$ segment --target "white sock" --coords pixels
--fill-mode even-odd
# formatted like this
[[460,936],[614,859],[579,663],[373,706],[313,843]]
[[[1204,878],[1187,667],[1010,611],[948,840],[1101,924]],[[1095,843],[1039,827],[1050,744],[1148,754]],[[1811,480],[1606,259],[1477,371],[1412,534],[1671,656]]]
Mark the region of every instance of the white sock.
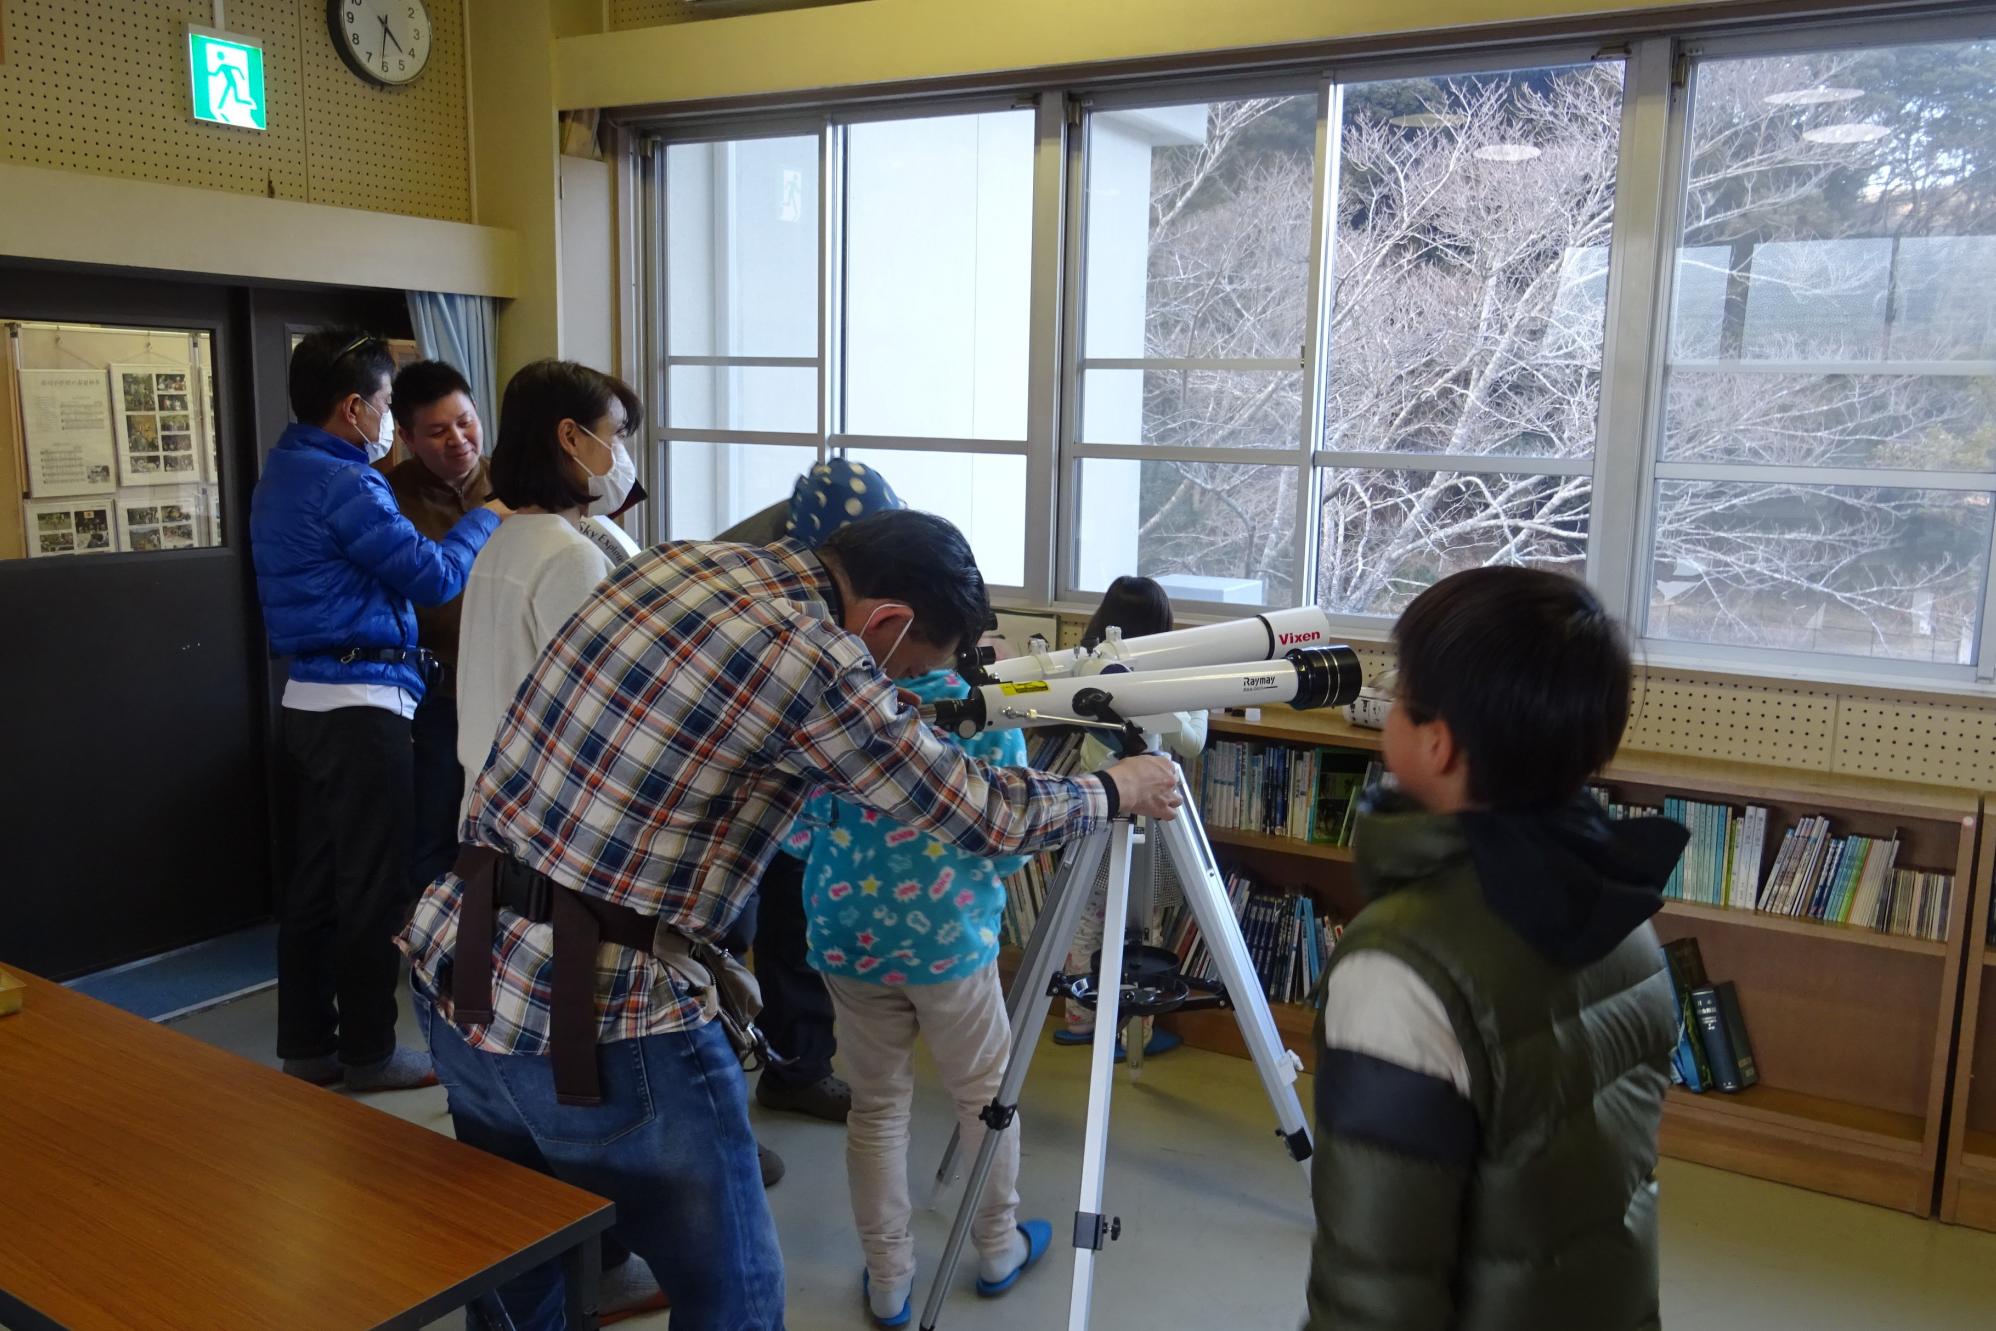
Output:
[[875,1316],[882,1319],[890,1319],[898,1315],[909,1302],[912,1289],[912,1280],[898,1285],[890,1286],[868,1279],[868,1298],[870,1307]]
[[1025,1237],[1015,1228],[1011,1233],[1005,1246],[994,1253],[981,1253],[979,1261],[979,1275],[986,1283],[995,1283],[1003,1280],[1019,1268],[1027,1258],[1029,1250]]

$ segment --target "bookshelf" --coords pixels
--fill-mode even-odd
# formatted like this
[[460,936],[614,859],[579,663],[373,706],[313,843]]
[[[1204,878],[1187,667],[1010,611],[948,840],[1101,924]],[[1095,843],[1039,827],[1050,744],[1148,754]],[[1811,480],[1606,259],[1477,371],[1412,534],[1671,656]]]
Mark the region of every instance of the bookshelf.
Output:
[[[1979,851],[1978,893],[1972,899],[1959,1037],[1954,1070],[1950,1136],[1941,1197],[1941,1219],[1996,1232],[1996,948],[1989,941],[1992,901],[1996,901],[1996,836],[1985,836]],[[1984,795],[1985,812],[1996,807],[1996,792]]]
[[[1660,1144],[1666,1155],[1910,1212],[1932,1215],[1941,1170],[1955,1023],[1965,971],[1972,967],[1987,1018],[1978,1039],[1979,1083],[1972,1097],[1960,1075],[1962,1109],[1976,1132],[1959,1136],[1964,1222],[1996,1227],[1996,959],[1970,924],[1970,901],[1989,877],[1988,855],[1977,874],[1977,836],[1983,801],[1974,790],[1625,750],[1599,779],[1624,803],[1661,806],[1667,796],[1768,808],[1770,828],[1761,873],[1773,862],[1781,832],[1809,814],[1828,814],[1838,834],[1899,838],[1901,866],[1954,874],[1946,942],[1887,934],[1866,928],[1672,900],[1653,922],[1661,939],[1696,936],[1712,978],[1736,982],[1762,1082],[1738,1094],[1673,1090],[1666,1103]],[[1221,859],[1279,887],[1302,887],[1348,919],[1360,906],[1348,850],[1217,828],[1210,836]],[[1269,710],[1256,720],[1214,715],[1209,736],[1378,752],[1380,733],[1349,725],[1341,713]],[[1173,1022],[1188,1044],[1237,1054],[1241,1047],[1228,1014],[1195,1014]],[[1277,1005],[1277,1025],[1307,1062],[1313,1013],[1294,1005]]]

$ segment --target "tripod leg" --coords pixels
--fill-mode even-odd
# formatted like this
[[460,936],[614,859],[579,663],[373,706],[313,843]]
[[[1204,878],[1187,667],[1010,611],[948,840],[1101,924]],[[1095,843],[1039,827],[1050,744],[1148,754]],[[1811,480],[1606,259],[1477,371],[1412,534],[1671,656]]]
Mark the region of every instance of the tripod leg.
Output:
[[[1098,975],[1100,983],[1093,1045],[1081,1184],[1074,1226],[1075,1257],[1068,1331],[1086,1331],[1091,1303],[1096,1255],[1113,1232],[1111,1221],[1102,1214],[1110,1106],[1123,967],[1124,929],[1105,927]],[[1111,833],[1105,921],[1125,921],[1129,902],[1132,829],[1124,822]]]
[[[1047,895],[1007,995],[1007,1012],[1012,1032],[1015,1057],[1022,1044],[1029,1046],[1037,1040],[1045,1016],[1026,1022],[1023,1014],[1035,995],[1043,995],[1051,976],[1063,966],[1073,929],[1060,930],[1055,921],[1064,900],[1077,893],[1085,899],[1101,854],[1084,855],[1085,848],[1103,834],[1097,834],[1069,846],[1048,886]],[[961,1129],[954,1129],[946,1146],[933,1181],[928,1208],[937,1209],[949,1184],[961,1144]],[[1087,857],[1086,876],[1076,876],[1082,859]],[[1047,951],[1057,946],[1050,965],[1044,965]]]
[[[1124,925],[1126,939],[1129,944],[1142,946],[1151,942],[1149,924],[1155,902],[1155,863],[1161,847],[1156,825],[1149,819],[1139,822],[1133,839],[1129,892]],[[1147,1018],[1139,1017],[1131,1021],[1129,1033],[1121,1036],[1126,1049],[1126,1067],[1133,1078],[1141,1076],[1151,1024]],[[1112,918],[1105,909],[1105,920]]]
[[1232,1003],[1244,1041],[1258,1071],[1279,1124],[1279,1132],[1294,1159],[1303,1165],[1307,1185],[1311,1137],[1295,1087],[1301,1061],[1284,1047],[1239,927],[1182,770],[1178,780],[1183,801],[1177,820],[1160,826],[1183,890]]
[[996,1156],[1000,1133],[1010,1126],[1038,1039],[1051,1005],[1050,981],[1065,957],[1081,913],[1087,903],[1095,872],[1112,835],[1126,832],[1127,824],[1093,833],[1071,848],[1061,874],[1050,891],[1047,905],[1014,987],[1024,985],[1025,1009],[1015,1018],[1013,1051],[996,1095],[984,1112],[987,1123],[949,1237],[923,1309],[921,1331],[934,1331]]

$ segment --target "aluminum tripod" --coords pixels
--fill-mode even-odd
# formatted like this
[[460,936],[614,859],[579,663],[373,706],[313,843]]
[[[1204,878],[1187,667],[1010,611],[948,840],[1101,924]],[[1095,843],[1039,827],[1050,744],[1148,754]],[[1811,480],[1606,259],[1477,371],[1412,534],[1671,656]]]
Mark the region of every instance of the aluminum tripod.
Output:
[[[1096,1014],[1080,1192],[1073,1227],[1075,1254],[1068,1331],[1084,1331],[1088,1327],[1096,1258],[1106,1242],[1120,1236],[1120,1219],[1103,1214],[1103,1197],[1116,1038],[1127,1019],[1189,1007],[1231,1006],[1280,1126],[1277,1134],[1298,1162],[1307,1162],[1312,1142],[1294,1084],[1302,1063],[1284,1049],[1182,771],[1177,775],[1181,806],[1175,821],[1148,823],[1148,836],[1162,842],[1220,978],[1216,986],[1201,985],[1204,996],[1191,996],[1173,968],[1157,968],[1157,949],[1140,946],[1148,920],[1149,874],[1142,875],[1140,926],[1130,927],[1132,862],[1138,849],[1131,820],[1119,820],[1070,846],[1054,879],[1007,999],[1014,1045],[1000,1088],[981,1116],[986,1127],[941,1261],[922,1312],[921,1331],[935,1330],[995,1157],[1000,1133],[1012,1124],[1034,1051],[1055,996],[1092,1000]],[[1097,986],[1089,977],[1060,974],[1104,855],[1109,863],[1104,920],[1127,922],[1138,943],[1126,950],[1125,929],[1105,928],[1097,974],[1122,980]],[[948,1183],[957,1145],[953,1137],[938,1174],[938,1191]],[[1128,1050],[1132,1067],[1141,1064],[1140,1038]]]

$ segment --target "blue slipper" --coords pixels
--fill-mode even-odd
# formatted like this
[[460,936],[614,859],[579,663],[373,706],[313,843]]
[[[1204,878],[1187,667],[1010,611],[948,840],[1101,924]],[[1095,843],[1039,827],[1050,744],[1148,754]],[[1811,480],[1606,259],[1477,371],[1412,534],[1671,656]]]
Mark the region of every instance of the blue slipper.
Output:
[[877,1326],[888,1328],[898,1328],[908,1325],[911,1319],[912,1293],[904,1302],[899,1312],[892,1317],[883,1317],[873,1312],[870,1300],[870,1273],[862,1272],[862,1295],[869,1315]]
[[1093,1030],[1081,1031],[1070,1028],[1061,1028],[1052,1034],[1051,1039],[1056,1044],[1064,1046],[1082,1046],[1093,1045]]
[[1009,1291],[1017,1282],[1022,1274],[1044,1256],[1050,1246],[1053,1228],[1045,1219],[1031,1219],[1017,1226],[1018,1232],[1026,1239],[1028,1250],[1027,1255],[1017,1268],[1000,1281],[989,1282],[980,1277],[976,1282],[976,1291],[980,1297],[995,1298]]

